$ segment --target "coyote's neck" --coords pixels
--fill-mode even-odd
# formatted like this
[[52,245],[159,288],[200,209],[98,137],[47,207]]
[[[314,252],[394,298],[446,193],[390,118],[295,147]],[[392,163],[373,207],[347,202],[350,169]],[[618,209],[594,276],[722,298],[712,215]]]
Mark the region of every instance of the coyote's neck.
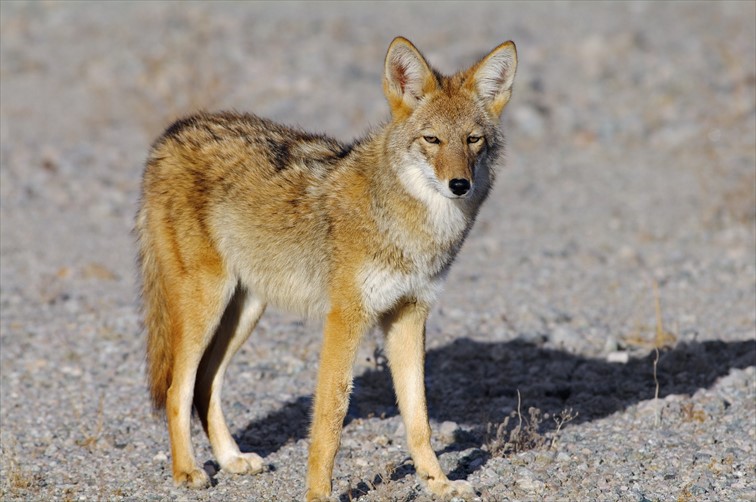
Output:
[[434,177],[430,166],[404,158],[383,148],[382,138],[377,138],[371,146],[375,147],[367,157],[376,163],[369,169],[371,181],[371,200],[378,230],[388,236],[387,241],[401,249],[407,258],[426,269],[433,274],[442,272],[451,262],[458,251],[472,224],[488,189],[487,173],[485,183],[480,183],[480,191],[467,198],[451,199],[444,196],[433,186]]

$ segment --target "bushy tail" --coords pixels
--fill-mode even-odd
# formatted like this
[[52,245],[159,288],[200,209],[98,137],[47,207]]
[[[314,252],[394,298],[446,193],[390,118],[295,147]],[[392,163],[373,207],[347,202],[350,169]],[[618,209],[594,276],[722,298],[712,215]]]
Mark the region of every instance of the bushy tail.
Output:
[[148,230],[146,208],[142,206],[137,217],[136,227],[139,243],[139,266],[141,273],[142,302],[145,328],[147,332],[147,345],[146,352],[148,377],[151,397],[153,405],[156,410],[163,409],[166,403],[167,392],[172,380],[172,367],[173,355],[171,341],[169,313],[166,302],[166,292],[163,278],[160,272],[154,245]]

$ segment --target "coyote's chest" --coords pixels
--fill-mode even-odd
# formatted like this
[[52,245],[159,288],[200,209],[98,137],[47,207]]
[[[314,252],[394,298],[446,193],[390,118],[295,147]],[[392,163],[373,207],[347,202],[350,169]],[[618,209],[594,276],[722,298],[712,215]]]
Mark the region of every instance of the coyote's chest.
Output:
[[433,194],[423,201],[425,208],[425,214],[420,213],[422,224],[390,221],[378,221],[378,231],[386,242],[398,250],[399,257],[395,260],[370,259],[364,262],[357,273],[356,280],[363,305],[367,310],[375,314],[385,313],[402,301],[418,301],[429,305],[434,303],[443,285],[449,267],[461,245],[471,221],[458,206],[437,194]]
[[402,300],[414,300],[429,304],[434,303],[443,285],[446,275],[446,269],[434,275],[430,275],[424,271],[405,272],[375,263],[366,263],[361,269],[356,279],[361,293],[363,306],[369,311],[376,314],[387,312]]

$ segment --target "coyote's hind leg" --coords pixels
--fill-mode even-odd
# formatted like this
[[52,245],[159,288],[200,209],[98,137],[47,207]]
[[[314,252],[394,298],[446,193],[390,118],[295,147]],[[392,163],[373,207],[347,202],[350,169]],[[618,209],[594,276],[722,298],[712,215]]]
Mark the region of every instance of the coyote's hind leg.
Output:
[[234,355],[248,338],[265,309],[265,303],[240,286],[236,291],[224,314],[214,338],[201,361],[196,383],[194,403],[207,433],[214,453],[222,469],[234,473],[259,473],[263,468],[263,459],[255,453],[241,453],[237,444],[229,430],[221,406],[221,396],[225,372],[230,361]]
[[206,487],[209,483],[209,478],[203,469],[197,464],[191,441],[190,419],[196,378],[199,365],[203,355],[214,334],[230,295],[229,279],[224,275],[212,270],[205,269],[195,271],[190,274],[172,274],[167,301],[174,320],[171,333],[173,350],[172,380],[167,392],[166,412],[171,443],[174,482],[178,485],[184,484],[194,488]]

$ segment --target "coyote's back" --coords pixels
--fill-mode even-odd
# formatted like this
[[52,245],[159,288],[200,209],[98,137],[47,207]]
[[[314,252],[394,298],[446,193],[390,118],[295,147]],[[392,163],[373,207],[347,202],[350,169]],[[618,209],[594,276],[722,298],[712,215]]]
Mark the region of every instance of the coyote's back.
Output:
[[232,472],[260,472],[263,460],[253,453],[241,453],[226,424],[219,399],[228,362],[249,335],[268,304],[324,320],[324,338],[314,404],[306,499],[319,500],[329,497],[331,474],[352,382],[351,366],[361,335],[378,323],[386,332],[386,348],[416,470],[436,496],[475,495],[467,483],[447,480],[431,447],[423,381],[424,323],[449,269],[491,187],[502,142],[498,127],[499,116],[509,99],[517,60],[513,43],[502,44],[468,70],[446,77],[432,69],[410,41],[398,37],[388,49],[383,84],[393,118],[385,126],[350,144],[288,128],[246,113],[202,113],[177,121],[153,144],[144,173],[141,204],[136,220],[147,340],[148,374],[153,405],[167,410],[175,482],[204,487],[209,479],[194,459],[189,426],[192,404],[197,410],[222,469]]

